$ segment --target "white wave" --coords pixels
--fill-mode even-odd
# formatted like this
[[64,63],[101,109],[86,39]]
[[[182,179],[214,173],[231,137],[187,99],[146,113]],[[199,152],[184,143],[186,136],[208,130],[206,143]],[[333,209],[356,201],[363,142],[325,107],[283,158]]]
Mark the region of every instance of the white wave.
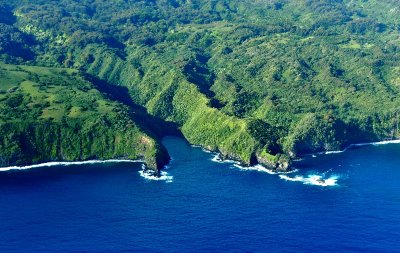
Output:
[[242,166],[238,164],[234,164],[233,166],[240,169],[240,170],[247,171],[253,171],[264,172],[273,175],[273,174],[277,174],[277,172],[264,167],[265,166],[260,165],[250,166]]
[[211,153],[213,152],[204,148],[202,148],[202,151],[206,153]]
[[142,170],[139,171],[140,176],[146,179],[146,180],[157,181],[165,181],[168,183],[172,183],[173,181],[173,176],[171,176],[165,171],[161,171],[160,176],[157,176],[154,171],[148,170],[144,164],[142,166]]
[[212,157],[211,161],[219,163],[234,164],[240,165],[238,164],[241,164],[237,161],[226,159],[222,159],[220,154],[218,153],[216,154],[215,154],[213,158]]
[[25,170],[37,168],[47,167],[60,166],[81,165],[91,164],[108,163],[129,163],[144,162],[141,160],[137,160],[117,159],[111,159],[107,160],[91,160],[85,161],[65,162],[48,162],[44,163],[25,166],[13,166],[0,168],[0,172],[8,171],[13,170]]
[[207,149],[200,145],[193,144],[190,146],[194,148],[198,148],[202,149],[203,152],[208,153],[213,153],[213,151]]
[[338,176],[332,176],[328,178],[324,179],[322,176],[318,175],[310,175],[306,177],[305,177],[298,175],[294,177],[290,177],[286,175],[279,175],[280,178],[285,180],[288,181],[301,182],[304,184],[311,185],[324,186],[322,187],[331,186],[337,186]]
[[285,172],[280,172],[273,170],[267,168],[259,164],[252,166],[242,166],[239,164],[234,164],[233,166],[240,169],[240,170],[247,171],[255,171],[267,173],[272,175],[279,174],[288,174],[293,173],[298,171],[297,169]]
[[285,180],[288,181],[303,181],[304,179],[304,177],[300,176],[290,177],[286,175],[279,175],[280,178]]
[[346,149],[338,151],[327,151],[323,154],[336,154],[345,152],[347,149],[346,147]]
[[223,160],[221,159],[219,154],[215,154],[211,160],[211,161],[221,163],[223,163]]
[[291,170],[283,172],[279,172],[277,173],[281,175],[282,174],[290,174],[295,173],[299,171],[298,169],[295,169]]
[[360,147],[373,145],[374,146],[384,145],[391,144],[400,144],[400,140],[389,140],[387,141],[371,142],[365,143],[361,143],[351,144],[347,147],[342,150],[336,151],[327,151],[323,153],[325,154],[335,154],[344,152],[353,147]]
[[355,144],[353,144],[357,146],[360,145],[376,145],[374,146],[379,145],[394,144],[400,144],[400,140],[390,140],[388,141],[373,142],[369,143]]
[[242,166],[240,162],[233,160],[226,159],[226,160],[221,159],[221,155],[218,153],[216,153],[211,160],[211,161],[219,163],[229,164],[233,164],[233,166],[240,169],[240,170],[247,171],[253,171],[264,172],[272,175],[279,174],[288,174],[293,173],[298,171],[297,169],[285,172],[280,172],[273,170],[267,168],[259,164],[252,166]]

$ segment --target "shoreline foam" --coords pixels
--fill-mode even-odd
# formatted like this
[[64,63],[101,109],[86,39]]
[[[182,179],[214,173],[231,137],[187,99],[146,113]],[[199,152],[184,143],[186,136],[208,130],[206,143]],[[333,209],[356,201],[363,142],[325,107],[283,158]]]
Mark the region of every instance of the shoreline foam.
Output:
[[302,155],[299,157],[305,157],[309,156],[316,157],[316,155],[325,155],[342,153],[354,147],[374,146],[377,146],[391,144],[400,144],[400,140],[388,140],[386,141],[371,142],[363,143],[357,143],[351,144],[346,147],[342,150],[325,151],[321,152],[305,154],[306,155]]
[[253,166],[242,166],[240,162],[233,160],[227,159],[225,160],[221,159],[221,157],[220,153],[214,153],[214,157],[210,160],[217,163],[225,164],[229,164],[236,168],[237,168],[244,171],[253,171],[264,172],[273,175],[284,174],[288,174],[293,173],[298,171],[298,169],[294,169],[290,171],[284,172],[280,172],[270,169],[269,169],[264,166],[260,164],[257,164]]
[[280,178],[287,181],[300,182],[301,182],[306,185],[311,185],[327,187],[328,186],[338,186],[337,182],[339,177],[337,176],[329,176],[331,177],[325,179],[320,175],[312,174],[314,175],[309,175],[306,177],[299,175],[294,176],[296,177],[290,177],[286,175],[279,175]]
[[233,160],[227,159],[223,159],[221,158],[221,154],[219,153],[214,153],[214,155],[212,159],[211,160],[211,161],[219,163],[229,164],[233,164],[240,165],[240,162]]
[[[41,168],[59,166],[85,165],[95,164],[116,163],[144,163],[144,160],[116,159],[111,159],[107,160],[89,160],[85,161],[63,162],[49,162],[31,165],[23,166],[14,166],[4,167],[0,168],[0,172],[3,172],[17,170],[28,170],[30,169]],[[168,175],[167,171],[161,171],[160,177],[156,176],[153,172],[147,169],[146,168],[145,164],[142,164],[142,170],[139,171],[139,174],[143,177],[148,180],[157,181],[161,181],[172,182],[173,176]]]
[[285,181],[301,182],[306,185],[312,185],[325,187],[338,186],[337,182],[339,177],[337,176],[332,176],[324,178],[325,174],[332,170],[328,170],[320,175],[314,174],[306,176],[298,175],[290,178],[287,174],[295,173],[299,171],[298,169],[294,169],[290,171],[286,172],[280,172],[269,169],[259,164],[252,166],[242,166],[239,162],[232,160],[225,160],[221,159],[221,155],[218,153],[214,153],[214,155],[211,159],[211,161],[218,163],[224,164],[228,164],[243,171],[255,171],[265,173],[272,175],[278,175],[280,179],[287,180]]
[[276,175],[289,174],[294,173],[298,171],[298,169],[294,169],[290,171],[284,172],[275,171],[267,168],[260,164],[259,164],[252,166],[242,166],[238,164],[234,164],[233,166],[241,170],[246,171],[255,171],[267,173],[271,175]]
[[[173,181],[173,176],[169,175],[167,171],[162,171],[160,172],[160,176],[158,176],[153,172],[155,171],[148,170],[144,164],[142,166],[142,170],[138,171],[139,175],[147,180],[152,181],[165,181],[168,183],[172,183]],[[167,166],[163,169],[167,169],[168,168]]]
[[63,162],[47,162],[38,164],[22,166],[14,166],[4,167],[0,168],[0,172],[10,171],[15,170],[27,170],[31,169],[48,167],[61,166],[81,165],[94,164],[115,163],[140,163],[144,162],[143,160],[139,160],[119,159],[110,159],[108,160],[91,160],[83,161]]

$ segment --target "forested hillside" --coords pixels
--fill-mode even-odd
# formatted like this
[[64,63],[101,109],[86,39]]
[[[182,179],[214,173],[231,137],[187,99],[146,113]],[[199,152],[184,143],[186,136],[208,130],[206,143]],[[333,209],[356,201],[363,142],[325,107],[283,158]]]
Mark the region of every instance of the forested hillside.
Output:
[[4,64],[0,63],[0,151],[0,166],[35,163],[49,161],[73,161],[78,160],[119,158],[130,159],[143,159],[151,169],[158,169],[168,161],[168,157],[163,149],[149,133],[148,129],[143,129],[136,121],[140,121],[140,116],[130,113],[129,109],[118,103],[105,98],[93,85],[75,70],[37,67]]
[[[161,137],[165,128],[155,126],[169,122],[178,128],[189,142],[200,145],[247,164],[258,162],[281,169],[287,169],[292,158],[306,153],[340,149],[351,143],[398,138],[398,114],[400,106],[400,6],[396,0],[161,0],[79,0],[31,0],[0,0],[0,60],[8,64],[74,69],[83,75],[90,75],[102,85],[96,89],[113,91],[113,98],[132,108],[141,107],[146,110],[137,124]],[[7,112],[0,115],[2,124],[13,122],[4,99],[0,102],[2,110]],[[71,96],[59,102],[65,106],[77,97]],[[59,114],[52,112],[49,117],[56,122]],[[6,79],[2,79],[0,89],[10,84]],[[9,71],[7,66],[2,75],[7,76]],[[33,111],[28,110],[29,116],[34,120]],[[107,158],[116,155],[107,151]],[[7,152],[3,144],[0,153]],[[41,109],[42,117],[48,111]],[[35,92],[28,89],[25,95]],[[69,159],[86,159],[82,156]],[[127,96],[131,103],[125,104]],[[138,141],[133,137],[132,145]]]

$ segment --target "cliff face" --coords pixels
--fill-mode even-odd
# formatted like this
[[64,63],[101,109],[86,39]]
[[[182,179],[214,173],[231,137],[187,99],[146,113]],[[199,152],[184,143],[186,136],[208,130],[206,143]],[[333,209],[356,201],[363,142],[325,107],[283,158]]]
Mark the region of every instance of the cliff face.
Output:
[[149,168],[157,170],[167,163],[169,159],[165,149],[158,142],[143,126],[138,126],[128,109],[120,104],[106,99],[101,93],[93,89],[93,85],[75,73],[74,76],[66,70],[17,66],[3,64],[1,72],[3,79],[11,87],[0,95],[1,102],[0,109],[0,166],[21,165],[51,161],[78,161],[92,159],[97,159],[101,160],[119,158],[136,160],[140,159],[145,161]]
[[99,122],[85,121],[78,121],[62,124],[51,122],[27,122],[9,123],[0,124],[0,166],[22,165],[52,161],[78,161],[96,159],[102,160],[119,158],[136,160],[139,159],[145,161],[149,168],[154,169],[159,169],[168,161],[159,148],[154,140],[147,135],[138,133],[137,129],[130,127],[123,129],[117,129],[112,126],[106,126]]
[[384,120],[371,117],[366,119],[367,123],[344,122],[343,120],[337,118],[331,114],[323,115],[311,113],[304,116],[290,131],[288,136],[284,138],[284,151],[292,157],[300,156],[306,154],[328,151],[336,151],[341,150],[349,145],[354,143],[367,142],[398,138],[395,128],[396,122],[394,119]]

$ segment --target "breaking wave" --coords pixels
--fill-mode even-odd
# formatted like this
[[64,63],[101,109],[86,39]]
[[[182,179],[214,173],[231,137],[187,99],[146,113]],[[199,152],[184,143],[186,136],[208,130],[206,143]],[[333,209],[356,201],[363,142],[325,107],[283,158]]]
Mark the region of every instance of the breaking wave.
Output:
[[296,169],[285,172],[279,172],[265,167],[260,164],[259,164],[252,166],[242,166],[240,162],[233,160],[225,159],[227,160],[222,159],[220,154],[218,153],[216,153],[211,160],[211,161],[219,163],[230,164],[234,167],[244,171],[255,171],[267,173],[272,175],[281,174],[288,174],[293,173],[299,171]]
[[[370,145],[375,146],[391,144],[400,144],[400,140],[388,140],[388,141],[370,142],[366,143],[362,143],[352,144],[345,148],[345,149],[337,151],[330,151],[322,152],[322,154],[335,154],[344,152],[353,147],[357,147],[370,146]],[[321,154],[320,152],[319,154]]]
[[280,178],[287,181],[300,182],[304,183],[302,184],[321,186],[325,187],[330,186],[338,186],[337,182],[339,177],[337,176],[329,176],[331,177],[325,179],[323,176],[314,174],[313,175],[309,175],[306,177],[302,177],[304,176],[297,175],[294,177],[290,177],[286,175],[279,175]]
[[366,143],[354,144],[351,146],[359,146],[372,145],[376,146],[377,145],[395,144],[400,144],[400,140],[390,140],[388,141],[384,141],[376,142]]
[[347,149],[346,147],[346,149],[339,151],[327,151],[323,153],[325,154],[336,154],[345,152]]
[[192,144],[191,147],[195,148],[199,148],[202,149],[203,152],[208,153],[213,153],[213,151],[211,151],[199,145]]
[[[265,173],[272,175],[278,175],[282,179],[287,181],[300,182],[306,185],[312,185],[326,187],[338,186],[338,182],[339,176],[333,175],[328,177],[325,175],[329,173],[333,170],[331,169],[325,172],[320,175],[316,174],[311,174],[307,176],[297,175],[293,177],[288,176],[288,174],[295,173],[299,171],[298,169],[294,169],[290,171],[284,172],[280,172],[273,170],[267,168],[259,164],[252,166],[243,166],[239,162],[232,160],[226,160],[222,159],[221,154],[215,152],[214,155],[211,160],[211,161],[219,163],[229,164],[233,167],[237,168],[243,171],[255,171]],[[339,153],[345,151],[330,151],[330,153]],[[312,154],[313,157],[316,157],[316,154]],[[390,143],[396,143],[391,141]]]
[[240,169],[240,170],[247,171],[255,171],[267,173],[272,175],[281,174],[288,174],[293,173],[298,171],[297,169],[285,172],[280,172],[273,170],[267,168],[259,164],[252,166],[242,166],[238,164],[234,164],[233,166]]
[[264,172],[273,175],[273,174],[277,174],[277,172],[273,170],[268,169],[261,165],[249,166],[243,166],[236,164],[233,165],[233,166],[240,169],[240,170],[247,171],[253,171]]
[[129,163],[144,162],[141,160],[133,160],[115,159],[111,159],[109,160],[91,160],[85,161],[65,162],[48,162],[39,164],[24,166],[13,166],[0,168],[0,172],[15,170],[27,170],[37,168],[49,167],[58,166],[82,165],[93,164],[114,163]]
[[219,163],[235,164],[237,165],[241,164],[237,161],[226,159],[222,159],[220,154],[218,153],[216,154],[215,154],[213,158],[212,157],[211,161]]
[[173,181],[173,176],[169,175],[168,172],[162,170],[159,177],[154,171],[147,169],[145,165],[143,163],[142,167],[142,170],[139,171],[140,176],[146,179],[146,180],[155,181],[164,181],[168,183],[172,183]]

